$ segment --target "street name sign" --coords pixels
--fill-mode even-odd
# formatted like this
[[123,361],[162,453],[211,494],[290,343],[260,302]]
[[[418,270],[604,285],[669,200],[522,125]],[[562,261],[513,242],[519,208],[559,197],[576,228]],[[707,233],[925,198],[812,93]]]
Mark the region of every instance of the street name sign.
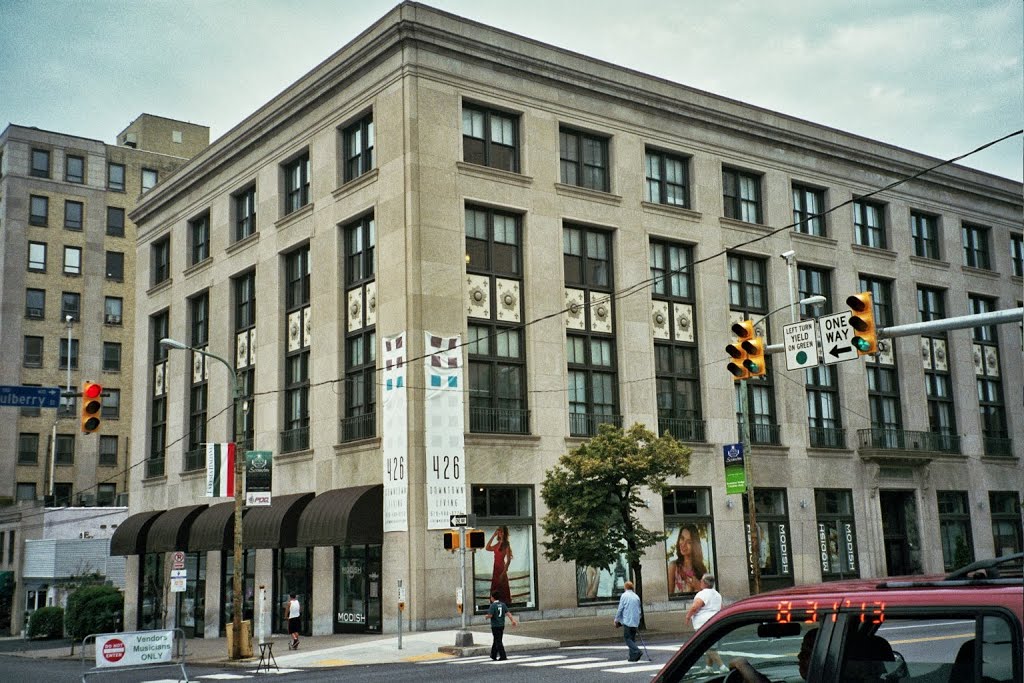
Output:
[[850,312],[842,312],[818,318],[818,322],[822,343],[822,352],[825,364],[833,364],[845,361],[858,359],[859,355],[857,349],[853,346],[852,341],[854,330],[849,324]]
[[468,526],[468,515],[464,514],[451,514],[450,517],[450,527],[463,527]]
[[818,350],[816,340],[815,324],[813,320],[806,320],[788,325],[783,327],[787,370],[795,370],[810,367],[817,366],[819,362]]
[[0,406],[7,406],[31,408],[59,408],[61,390],[56,387],[40,387],[22,386],[0,385]]

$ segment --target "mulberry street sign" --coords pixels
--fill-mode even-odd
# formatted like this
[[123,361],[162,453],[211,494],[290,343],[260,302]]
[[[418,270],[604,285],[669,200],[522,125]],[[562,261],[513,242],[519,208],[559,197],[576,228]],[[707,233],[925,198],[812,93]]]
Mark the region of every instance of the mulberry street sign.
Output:
[[6,406],[30,408],[57,408],[60,403],[60,389],[55,387],[41,387],[0,385],[0,406]]
[[833,364],[844,361],[857,359],[859,355],[857,350],[852,343],[854,332],[849,323],[850,313],[848,311],[818,318],[819,331],[821,336],[824,364]]

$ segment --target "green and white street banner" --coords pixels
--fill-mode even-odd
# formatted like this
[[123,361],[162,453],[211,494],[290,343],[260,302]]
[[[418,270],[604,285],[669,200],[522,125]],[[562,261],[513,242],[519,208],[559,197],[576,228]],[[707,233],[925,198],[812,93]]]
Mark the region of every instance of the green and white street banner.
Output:
[[744,456],[742,443],[728,444],[723,446],[724,464],[727,494],[741,494],[746,492],[747,485],[745,475]]
[[246,478],[245,482],[246,506],[271,506],[272,476],[272,451],[246,451]]

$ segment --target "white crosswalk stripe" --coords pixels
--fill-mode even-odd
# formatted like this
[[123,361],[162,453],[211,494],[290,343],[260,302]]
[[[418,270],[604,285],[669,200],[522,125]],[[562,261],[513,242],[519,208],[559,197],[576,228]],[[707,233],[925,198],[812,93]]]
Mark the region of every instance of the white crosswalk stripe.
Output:
[[617,647],[614,657],[604,656],[605,652],[593,652],[594,649],[600,650],[605,648],[591,648],[591,654],[596,656],[583,656],[582,647],[564,648],[559,651],[576,650],[570,654],[558,654],[536,655],[524,654],[512,655],[505,661],[491,661],[489,656],[478,656],[454,659],[424,661],[419,664],[437,664],[510,666],[529,668],[540,668],[547,667],[571,670],[598,670],[609,673],[629,674],[654,672],[662,669],[663,663],[642,661],[634,663],[628,663],[621,658]]
[[[528,667],[534,667],[557,666],[561,668],[566,665],[587,662],[592,662],[598,659],[593,657],[582,657],[578,658],[564,659],[549,661],[537,661],[523,662],[518,665]],[[605,664],[607,664],[607,660],[600,660]]]
[[602,669],[602,671],[612,673],[625,673],[650,672],[655,672],[660,670],[665,665],[662,663],[654,663],[642,665],[637,663],[631,665],[623,666],[618,668]]
[[588,669],[598,669],[602,667],[617,666],[621,664],[625,665],[625,662],[610,660],[607,659],[602,661],[583,664],[569,665],[564,668],[574,670],[581,669],[579,670]]

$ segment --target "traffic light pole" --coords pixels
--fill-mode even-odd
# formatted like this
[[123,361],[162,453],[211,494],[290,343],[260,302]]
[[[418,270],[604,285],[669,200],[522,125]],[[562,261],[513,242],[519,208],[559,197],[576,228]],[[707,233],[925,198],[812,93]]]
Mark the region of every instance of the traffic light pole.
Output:
[[458,647],[467,647],[473,645],[473,634],[467,629],[467,604],[471,597],[466,594],[466,567],[467,535],[465,526],[459,526],[459,533],[460,577],[460,593],[462,597],[462,602],[460,606],[461,628],[456,634],[456,640],[455,645]]
[[748,519],[751,547],[750,560],[753,572],[754,594],[760,594],[760,539],[756,519],[756,513],[754,501],[754,488],[752,474],[752,448],[750,434],[747,379],[742,379],[740,383],[741,423],[741,442],[744,448],[744,461],[748,515]]

